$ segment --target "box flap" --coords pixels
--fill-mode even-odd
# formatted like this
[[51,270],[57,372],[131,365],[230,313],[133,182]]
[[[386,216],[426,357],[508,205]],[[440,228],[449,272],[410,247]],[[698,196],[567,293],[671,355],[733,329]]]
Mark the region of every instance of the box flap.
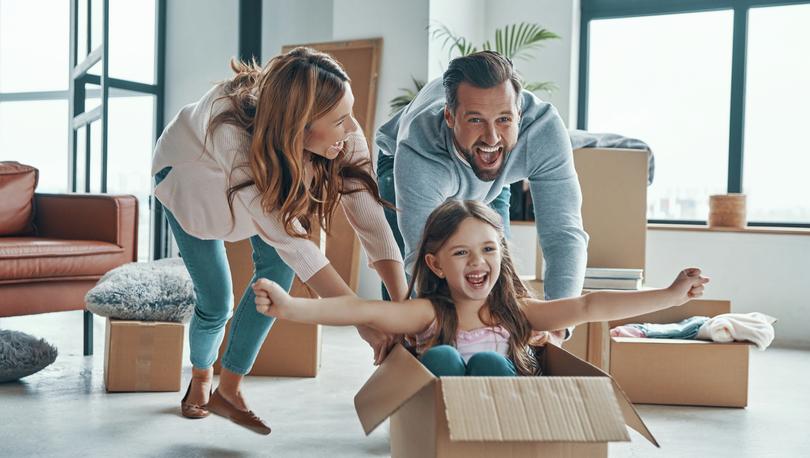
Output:
[[442,377],[441,383],[450,437],[453,441],[538,441],[561,442],[601,442],[630,440],[610,380],[603,377]]
[[660,448],[659,444],[642,420],[624,392],[610,375],[598,368],[578,358],[561,348],[554,345],[549,344],[544,347],[543,357],[543,366],[547,375],[556,376],[576,376],[607,377],[611,380],[617,401],[624,417],[625,423],[643,436],[655,446]]
[[426,368],[401,345],[396,345],[377,369],[367,381],[354,398],[355,408],[366,435],[370,434],[375,428],[424,387],[437,379]]

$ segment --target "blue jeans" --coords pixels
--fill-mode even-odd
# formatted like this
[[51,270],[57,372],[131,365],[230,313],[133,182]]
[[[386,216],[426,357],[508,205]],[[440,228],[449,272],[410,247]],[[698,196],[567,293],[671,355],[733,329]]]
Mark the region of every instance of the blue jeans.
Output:
[[429,349],[419,357],[423,365],[437,377],[448,376],[516,376],[517,372],[513,362],[499,353],[489,351],[476,353],[465,363],[462,357],[456,348],[449,345],[439,345]]
[[[223,240],[202,240],[185,232],[168,209],[164,208],[166,217],[192,281],[196,298],[195,310],[190,323],[189,333],[191,362],[194,368],[203,369],[211,367],[216,360],[224,335],[225,325],[232,314],[233,294],[231,276]],[[294,277],[294,271],[284,263],[273,247],[267,244],[257,235],[249,238],[253,249],[254,276],[244,292],[231,322],[229,338],[221,363],[223,368],[238,374],[246,374],[252,367],[261,346],[275,319],[256,312],[254,293],[250,285],[259,278],[269,278],[289,291]],[[156,184],[161,182],[172,169],[167,167],[155,175]]]
[[[394,157],[380,153],[377,162],[377,172],[380,197],[385,200],[396,205],[396,197],[394,181]],[[511,239],[510,220],[510,201],[511,193],[510,186],[507,184],[497,198],[490,203],[490,207],[500,215],[503,222],[505,235],[507,239]],[[404,256],[404,243],[403,238],[398,226],[396,211],[385,207],[384,211],[387,222],[392,230],[401,254]],[[390,300],[390,296],[387,291],[384,285],[382,285],[382,296],[384,300]]]

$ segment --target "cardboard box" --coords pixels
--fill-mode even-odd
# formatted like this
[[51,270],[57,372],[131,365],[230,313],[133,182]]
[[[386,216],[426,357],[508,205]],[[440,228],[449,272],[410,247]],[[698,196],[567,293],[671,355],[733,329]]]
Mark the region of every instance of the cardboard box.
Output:
[[[563,342],[562,347],[575,356],[605,371],[608,370],[610,343],[607,323],[595,322],[593,323],[588,323],[577,326],[569,339]],[[522,278],[524,282],[530,290],[537,298],[544,298],[543,282],[535,279],[526,278]]]
[[364,430],[368,435],[387,418],[391,417],[390,432],[392,457],[491,457],[495,456],[528,457],[543,456],[606,457],[608,441],[630,441],[625,424],[635,429],[657,447],[657,442],[616,383],[606,373],[554,345],[548,345],[539,358],[546,375],[538,377],[435,377],[414,356],[401,346],[396,346],[355,397],[355,407]]
[[[277,319],[274,323],[269,334],[261,346],[254,365],[248,374],[262,376],[316,377],[320,366],[321,346],[321,325],[298,323]],[[234,307],[238,306],[238,302],[253,276],[254,268],[252,257],[252,249],[249,239],[234,243],[226,243],[226,250],[232,277],[234,296],[235,294]],[[296,276],[290,291],[291,295],[299,297],[317,297]],[[221,370],[220,361],[228,342],[230,321],[226,326],[226,333],[219,351],[219,356],[214,365],[214,373],[219,374]]]
[[[693,340],[628,338],[610,338],[609,371],[623,388],[633,403],[735,407],[746,407],[748,395],[748,361],[750,344],[743,342],[721,343]],[[719,300],[693,300],[683,305],[623,320],[610,322],[608,328],[630,323],[673,323],[692,316],[713,316],[730,312],[730,302]]]
[[104,366],[104,379],[107,392],[138,391],[179,391],[181,386],[181,372],[184,336],[184,327],[182,323],[114,320],[108,318],[106,322],[106,332]]

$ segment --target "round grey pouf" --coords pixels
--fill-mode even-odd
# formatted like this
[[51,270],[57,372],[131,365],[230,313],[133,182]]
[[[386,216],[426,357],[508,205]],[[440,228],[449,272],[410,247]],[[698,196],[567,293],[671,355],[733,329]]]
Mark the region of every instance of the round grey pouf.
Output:
[[123,265],[107,272],[87,294],[85,298],[86,308],[95,314],[116,319],[148,321],[186,322],[190,319],[194,309],[195,299],[192,281],[181,258],[172,258],[149,262],[136,262]]
[[0,383],[17,380],[40,371],[55,361],[58,353],[56,348],[44,340],[22,332],[7,330],[0,330]]

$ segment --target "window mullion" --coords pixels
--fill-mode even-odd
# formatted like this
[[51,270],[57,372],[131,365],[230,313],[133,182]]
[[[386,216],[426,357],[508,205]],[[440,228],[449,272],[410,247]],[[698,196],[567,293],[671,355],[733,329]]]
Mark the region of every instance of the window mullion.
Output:
[[745,108],[745,93],[748,13],[749,9],[745,2],[738,2],[734,7],[732,57],[731,74],[731,86],[728,163],[727,193],[738,193],[742,192],[744,130]]

